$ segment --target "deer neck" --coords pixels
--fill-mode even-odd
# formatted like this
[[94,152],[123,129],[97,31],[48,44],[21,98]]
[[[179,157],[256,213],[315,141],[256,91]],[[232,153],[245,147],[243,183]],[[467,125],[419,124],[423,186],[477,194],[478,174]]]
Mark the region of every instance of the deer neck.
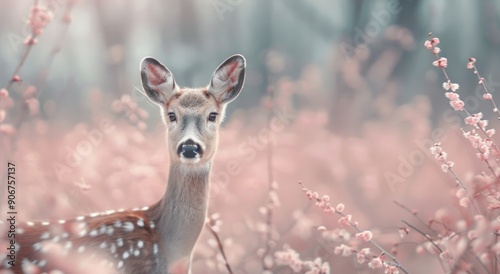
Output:
[[196,167],[189,167],[183,164],[179,164],[175,163],[171,164],[170,169],[167,189],[165,195],[159,203],[156,217],[160,248],[169,259],[169,261],[174,261],[190,255],[192,249],[201,231],[205,221],[208,200],[209,186],[209,177],[212,163],[208,162],[202,166]]

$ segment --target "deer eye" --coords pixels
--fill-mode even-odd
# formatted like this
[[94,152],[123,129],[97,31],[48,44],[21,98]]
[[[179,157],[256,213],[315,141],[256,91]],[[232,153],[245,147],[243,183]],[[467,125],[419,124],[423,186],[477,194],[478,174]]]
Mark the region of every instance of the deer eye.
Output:
[[217,115],[217,113],[213,112],[209,114],[208,120],[211,122],[215,122]]
[[169,112],[168,115],[170,121],[172,122],[176,121],[176,116],[174,112]]

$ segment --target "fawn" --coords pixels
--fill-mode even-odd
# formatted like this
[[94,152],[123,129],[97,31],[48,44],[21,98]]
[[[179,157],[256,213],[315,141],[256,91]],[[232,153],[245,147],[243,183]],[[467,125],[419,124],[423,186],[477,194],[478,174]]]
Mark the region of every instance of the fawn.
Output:
[[[0,270],[10,269],[15,273],[98,273],[93,269],[100,269],[102,273],[190,273],[192,251],[204,224],[206,215],[209,189],[209,178],[212,162],[218,143],[218,130],[224,115],[226,106],[238,96],[244,84],[246,61],[242,55],[233,55],[224,61],[214,72],[208,86],[196,89],[180,88],[176,83],[172,74],[163,64],[151,57],[144,58],[140,66],[143,89],[150,100],[161,107],[163,119],[168,129],[168,146],[171,161],[170,165],[167,189],[161,200],[151,206],[129,210],[111,210],[78,217],[74,219],[51,222],[29,222],[17,228],[14,247],[16,251],[15,263],[5,257],[0,259]],[[85,264],[74,265],[69,259],[74,257],[85,260]]]

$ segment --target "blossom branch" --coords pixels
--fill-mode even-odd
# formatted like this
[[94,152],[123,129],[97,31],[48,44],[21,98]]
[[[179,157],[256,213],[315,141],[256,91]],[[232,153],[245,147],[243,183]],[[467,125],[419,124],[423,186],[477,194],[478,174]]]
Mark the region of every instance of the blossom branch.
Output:
[[493,112],[497,114],[499,120],[500,118],[500,112],[495,102],[491,93],[489,92],[487,87],[484,81],[484,78],[480,75],[478,70],[475,64],[476,63],[476,59],[470,56],[468,65],[467,66],[468,69],[472,69],[474,74],[477,76],[478,80],[478,84],[481,85],[486,94],[483,95],[483,99],[491,101],[491,102],[493,106]]
[[382,254],[376,259],[380,259],[384,256],[388,257],[394,262],[386,261],[384,262],[399,269],[405,273],[408,274],[408,270],[404,267],[394,255],[387,251],[381,246],[373,240],[373,234],[368,230],[363,231],[358,227],[358,223],[353,221],[351,215],[345,215],[343,211],[345,207],[343,204],[338,204],[335,208],[330,205],[329,201],[329,197],[325,195],[320,199],[317,192],[311,192],[303,183],[299,181],[298,184],[302,186],[302,191],[304,191],[309,199],[315,200],[317,205],[322,208],[325,212],[331,214],[335,213],[340,216],[339,223],[345,225],[352,227],[357,232],[356,237],[370,243],[378,249]]
[[220,220],[218,220],[218,214],[212,214],[212,215],[205,224],[214,237],[217,243],[217,246],[223,258],[225,266],[228,271],[228,273],[233,274],[233,272],[229,263],[224,249],[223,244],[217,232],[219,230],[220,224]]
[[443,87],[446,91],[445,96],[450,100],[450,104],[454,109],[456,111],[464,111],[467,116],[464,120],[466,124],[473,126],[484,134],[486,138],[485,140],[478,136],[474,129],[470,132],[474,138],[474,140],[468,139],[473,147],[478,151],[477,155],[478,159],[485,161],[490,171],[496,176],[496,175],[488,159],[491,152],[496,156],[500,155],[496,144],[490,139],[495,133],[495,129],[485,130],[488,123],[488,120],[481,120],[483,117],[482,113],[472,114],[465,108],[465,103],[461,100],[456,92],[459,88],[459,84],[452,83],[446,71],[447,65],[448,67],[447,59],[438,54],[442,51],[437,46],[440,42],[439,38],[435,37],[432,37],[432,33],[429,33],[430,39],[425,41],[424,46],[432,52],[436,58],[433,65],[441,69],[447,81],[443,83]]

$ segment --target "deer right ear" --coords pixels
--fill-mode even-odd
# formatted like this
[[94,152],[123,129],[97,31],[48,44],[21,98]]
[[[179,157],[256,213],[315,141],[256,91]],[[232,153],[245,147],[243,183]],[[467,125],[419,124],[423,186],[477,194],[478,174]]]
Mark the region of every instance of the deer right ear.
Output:
[[142,84],[147,96],[155,103],[162,105],[165,105],[176,92],[177,88],[173,75],[165,66],[155,59],[151,57],[145,57],[141,62],[140,68],[141,70],[141,76]]

